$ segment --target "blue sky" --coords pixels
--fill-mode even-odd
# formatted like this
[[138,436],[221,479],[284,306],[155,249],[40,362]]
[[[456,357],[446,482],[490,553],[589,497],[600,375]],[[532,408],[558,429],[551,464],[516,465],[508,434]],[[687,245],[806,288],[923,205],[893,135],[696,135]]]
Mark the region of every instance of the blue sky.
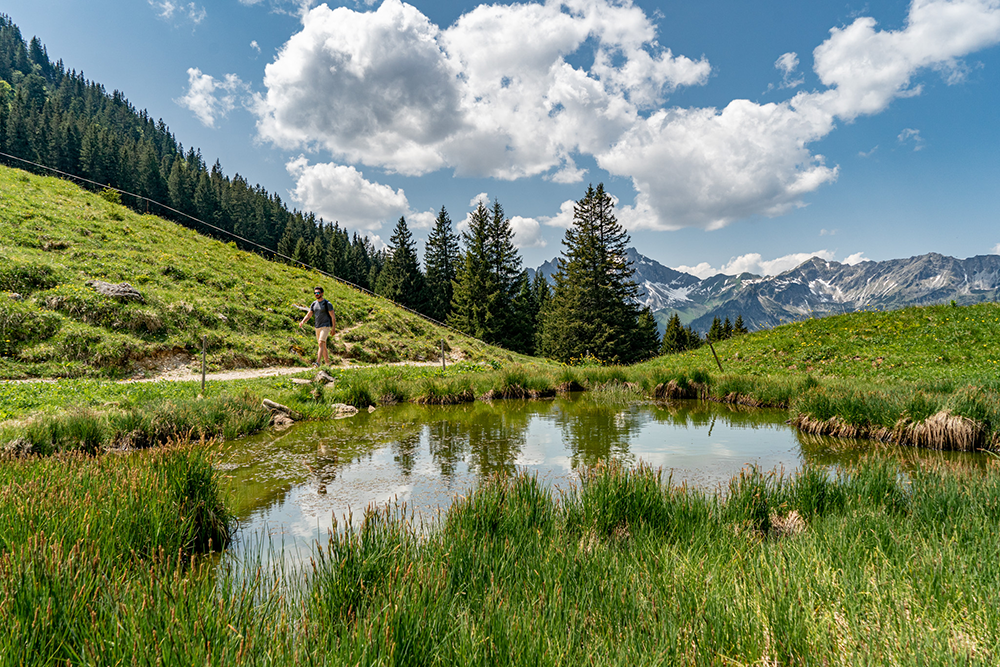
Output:
[[1000,252],[1000,113],[1000,0],[837,1],[747,3],[738,1],[572,0],[485,5],[454,1],[352,0],[322,4],[283,0],[90,0],[6,0],[1,7],[29,38],[37,34],[50,54],[165,121],[184,145],[200,148],[205,159],[279,194],[290,205],[386,240],[398,216],[405,215],[420,244],[441,205],[459,225],[480,195],[499,199],[513,223],[526,266],[557,256],[574,201],[599,181],[618,199],[617,213],[640,252],[665,264],[701,275],[724,272],[778,273],[813,255],[844,262],[905,257],[933,251],[961,257]]

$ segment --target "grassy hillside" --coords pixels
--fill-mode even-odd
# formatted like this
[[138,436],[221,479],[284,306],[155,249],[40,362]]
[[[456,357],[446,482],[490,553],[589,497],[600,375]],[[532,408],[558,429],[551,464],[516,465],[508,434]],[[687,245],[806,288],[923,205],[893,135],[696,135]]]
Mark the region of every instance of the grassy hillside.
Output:
[[[65,181],[0,167],[0,378],[97,376],[120,377],[154,369],[169,361],[191,362],[200,351],[202,335],[207,336],[209,369],[306,364],[314,358],[315,344],[311,328],[297,329],[302,313],[294,305],[311,303],[313,285],[322,284],[337,313],[339,334],[329,349],[339,363],[437,359],[443,338],[452,359],[506,359],[509,354],[429,323],[386,302],[305,270],[266,260],[153,216],[141,215]],[[97,294],[88,282],[128,283],[140,291],[145,303],[127,302]]]
[[[716,343],[715,348],[726,373],[756,377],[775,374],[864,380],[872,382],[900,381],[926,383],[994,382],[1000,374],[1000,304],[986,303],[968,306],[934,305],[884,312],[860,312],[793,323]],[[700,368],[710,372],[719,370],[710,349],[706,346],[694,351],[661,357],[646,365],[688,371]]]

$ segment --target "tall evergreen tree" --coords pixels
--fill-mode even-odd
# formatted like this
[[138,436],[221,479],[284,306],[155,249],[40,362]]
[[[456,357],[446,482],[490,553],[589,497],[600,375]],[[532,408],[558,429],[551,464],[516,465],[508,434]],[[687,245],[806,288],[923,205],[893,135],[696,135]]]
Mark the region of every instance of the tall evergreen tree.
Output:
[[748,333],[748,330],[745,324],[741,314],[738,314],[734,324],[733,331],[734,335],[740,335]]
[[427,315],[441,322],[446,321],[450,313],[453,293],[453,282],[456,278],[460,257],[457,235],[452,232],[452,221],[443,205],[435,223],[435,227],[429,235],[425,245],[424,260],[428,299],[426,310]]
[[424,277],[420,270],[416,252],[415,244],[409,231],[404,217],[400,217],[389,242],[385,263],[378,277],[375,292],[413,310],[421,311],[426,304],[425,283]]
[[634,331],[634,360],[639,361],[651,358],[658,354],[660,346],[660,339],[656,321],[649,306],[642,306],[637,319],[637,325]]
[[643,352],[635,347],[635,330],[638,325],[637,287],[632,278],[634,271],[625,254],[629,236],[613,214],[613,202],[601,183],[596,189],[590,186],[585,195],[574,207],[574,220],[564,237],[564,256],[559,258],[553,294],[545,317],[542,340],[544,355],[564,362],[590,354],[608,362],[629,363],[640,358]]
[[498,292],[493,314],[499,331],[498,343],[512,349],[516,346],[515,341],[523,338],[522,325],[518,320],[515,304],[515,300],[520,289],[522,262],[513,240],[513,230],[499,201],[495,199],[492,207],[487,234],[487,258]]
[[680,321],[679,316],[675,311],[668,320],[662,340],[661,347],[661,354],[669,354],[681,352],[687,349],[688,344],[687,335]]
[[514,320],[508,347],[514,351],[529,355],[534,355],[536,347],[537,320],[539,309],[537,295],[532,283],[528,278],[527,271],[522,271],[518,282],[520,286],[513,302]]
[[707,334],[707,340],[713,343],[723,339],[724,335],[724,331],[721,319],[717,316],[715,316]]
[[468,229],[462,233],[464,248],[453,286],[453,297],[448,324],[472,336],[489,343],[499,343],[502,332],[496,317],[496,304],[499,298],[499,289],[489,261],[489,251],[490,213],[480,201],[477,207],[470,216]]
[[551,291],[548,282],[545,277],[541,272],[536,271],[532,284],[533,296],[536,308],[534,324],[535,329],[533,346],[534,354],[540,354],[543,348],[542,341],[543,325],[547,310],[548,305],[551,299]]

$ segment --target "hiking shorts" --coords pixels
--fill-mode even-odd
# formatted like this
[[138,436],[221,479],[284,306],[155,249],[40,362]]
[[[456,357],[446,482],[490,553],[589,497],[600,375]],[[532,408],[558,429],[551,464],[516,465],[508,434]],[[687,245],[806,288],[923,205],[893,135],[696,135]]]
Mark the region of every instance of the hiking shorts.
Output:
[[332,327],[318,327],[315,328],[317,340],[319,342],[323,342],[327,341],[331,333]]

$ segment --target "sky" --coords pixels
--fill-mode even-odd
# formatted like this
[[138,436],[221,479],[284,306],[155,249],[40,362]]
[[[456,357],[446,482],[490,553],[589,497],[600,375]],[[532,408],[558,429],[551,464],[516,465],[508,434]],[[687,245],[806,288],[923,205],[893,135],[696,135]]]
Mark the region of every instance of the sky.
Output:
[[0,6],[27,38],[39,36],[50,55],[166,122],[183,146],[200,149],[204,159],[280,195],[287,204],[385,243],[403,215],[420,249],[442,205],[460,230],[478,200],[499,201],[510,219],[526,267],[535,267],[561,253],[574,202],[599,183],[616,199],[615,213],[641,254],[703,278],[719,272],[774,275],[814,256],[844,263],[901,258],[932,252],[963,258],[1000,252],[1000,0],[767,1],[563,0],[486,4],[455,0],[344,0],[319,4],[309,0],[3,0]]

